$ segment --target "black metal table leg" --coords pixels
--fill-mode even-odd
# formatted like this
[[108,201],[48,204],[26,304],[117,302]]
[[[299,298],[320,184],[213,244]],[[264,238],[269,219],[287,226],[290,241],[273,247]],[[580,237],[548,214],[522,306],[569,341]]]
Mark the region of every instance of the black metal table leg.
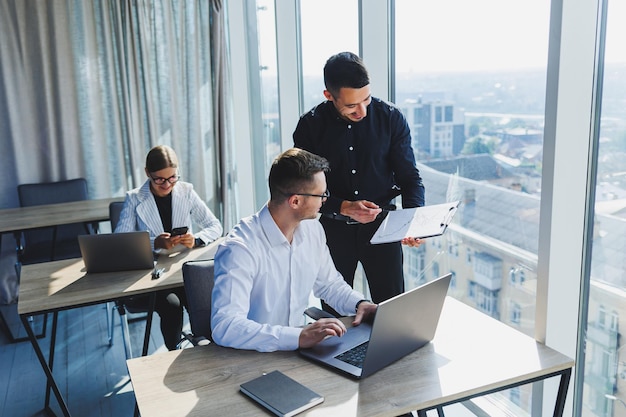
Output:
[[144,341],[142,351],[142,356],[146,356],[148,352],[148,348],[151,329],[152,323],[152,317],[154,312],[156,299],[156,292],[152,291],[150,294],[149,306],[146,327],[144,337]]
[[[56,341],[56,334],[58,326],[58,312],[55,311],[53,314],[53,318],[50,343],[48,365],[51,372],[53,371],[54,361],[54,357]],[[49,409],[50,399],[50,395],[51,383],[48,379],[46,388],[45,405],[46,409]]]
[[[21,320],[30,340],[34,350],[47,377],[47,386],[52,389],[59,405],[64,416],[69,417],[71,416],[68,408],[54,379],[51,368],[48,365],[33,331],[28,321],[28,316],[20,315]],[[53,327],[57,326],[55,324],[58,312],[54,312]],[[49,402],[47,399],[46,406],[46,411],[50,413],[52,412],[49,407]]]
[[561,376],[556,402],[555,404],[554,417],[562,417],[564,409],[567,392],[571,376],[572,368],[568,368],[561,373]]
[[[4,308],[14,308],[17,309],[16,305],[9,305],[7,306],[2,306],[4,309],[0,309],[0,329],[4,329],[4,331],[10,343],[17,343],[29,340],[28,336],[17,336],[13,334],[12,328],[13,322],[16,318],[11,311],[9,314],[9,318],[5,317]],[[47,313],[44,313],[42,317],[42,324],[41,333],[36,335],[36,339],[44,338],[46,337],[47,323]],[[35,316],[29,316],[29,320],[33,321]]]

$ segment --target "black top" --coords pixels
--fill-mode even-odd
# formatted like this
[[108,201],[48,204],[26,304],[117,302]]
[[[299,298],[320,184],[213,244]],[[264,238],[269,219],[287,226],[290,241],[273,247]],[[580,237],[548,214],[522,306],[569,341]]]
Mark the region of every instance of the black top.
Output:
[[404,116],[394,105],[372,97],[366,117],[358,122],[346,121],[340,117],[332,102],[326,101],[301,116],[293,135],[294,145],[326,158],[330,164],[330,171],[327,175],[327,183],[331,196],[321,209],[321,213],[339,213],[342,200],[369,200],[381,206],[387,206],[395,196],[402,195],[402,208],[409,208],[425,205],[423,184],[415,163],[415,158],[411,144],[410,130]]
[[170,193],[164,197],[160,197],[153,194],[161,219],[164,231],[171,232],[172,228],[172,194]]

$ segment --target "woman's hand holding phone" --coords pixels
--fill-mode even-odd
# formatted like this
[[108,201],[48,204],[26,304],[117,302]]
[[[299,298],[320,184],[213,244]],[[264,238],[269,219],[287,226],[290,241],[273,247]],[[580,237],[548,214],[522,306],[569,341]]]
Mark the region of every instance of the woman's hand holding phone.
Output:
[[194,248],[195,239],[193,235],[188,232],[188,226],[173,228],[170,233],[164,233],[157,237],[155,241],[155,248],[160,248],[169,250],[175,246],[181,244],[188,248]]
[[170,235],[170,239],[174,245],[181,244],[188,248],[193,248],[194,246],[195,240],[192,234],[188,233],[188,227],[184,226],[185,227],[181,227],[173,228]]
[[186,226],[182,226],[184,227],[179,227],[173,228],[170,234],[172,236],[177,236],[186,234],[188,231],[188,227]]

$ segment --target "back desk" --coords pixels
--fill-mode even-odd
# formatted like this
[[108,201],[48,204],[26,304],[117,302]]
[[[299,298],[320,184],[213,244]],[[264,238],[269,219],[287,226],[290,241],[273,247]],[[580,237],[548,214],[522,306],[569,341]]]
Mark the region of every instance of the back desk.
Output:
[[[47,391],[52,390],[61,408],[63,415],[70,416],[70,412],[54,379],[52,372],[58,312],[62,310],[103,303],[134,295],[151,294],[153,306],[155,291],[183,286],[182,266],[186,261],[212,259],[222,238],[204,247],[192,249],[170,254],[160,254],[156,267],[165,269],[160,278],[152,280],[152,270],[141,270],[91,274],[87,274],[82,259],[70,259],[22,266],[18,312],[29,338],[48,381]],[[46,359],[28,320],[29,315],[53,312],[53,319],[49,358]],[[143,349],[143,356],[147,353],[152,314],[148,314]],[[49,403],[50,397],[46,395],[45,410],[50,411]]]
[[110,301],[124,297],[148,293],[163,289],[179,287],[183,285],[182,274],[182,265],[187,261],[213,258],[221,238],[205,247],[188,250],[167,255],[163,254],[158,257],[157,268],[165,268],[160,279],[152,279],[152,270],[125,271],[93,274],[87,274],[82,259],[71,259],[22,266],[18,310],[19,315],[31,315],[39,313],[50,312]]

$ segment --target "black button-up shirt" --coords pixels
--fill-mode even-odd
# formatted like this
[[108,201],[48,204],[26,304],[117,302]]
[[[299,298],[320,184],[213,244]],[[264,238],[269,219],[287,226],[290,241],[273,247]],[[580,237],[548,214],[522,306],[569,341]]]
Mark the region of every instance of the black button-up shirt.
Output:
[[411,145],[410,131],[404,116],[395,106],[376,98],[372,97],[366,117],[358,122],[348,121],[340,117],[332,102],[326,101],[301,116],[293,135],[295,147],[301,148],[326,158],[330,164],[330,171],[327,175],[327,183],[331,196],[321,209],[321,213],[339,213],[342,200],[369,200],[381,206],[387,206],[395,196],[402,195],[402,208],[410,208],[424,205],[424,187],[415,162],[415,158]]

